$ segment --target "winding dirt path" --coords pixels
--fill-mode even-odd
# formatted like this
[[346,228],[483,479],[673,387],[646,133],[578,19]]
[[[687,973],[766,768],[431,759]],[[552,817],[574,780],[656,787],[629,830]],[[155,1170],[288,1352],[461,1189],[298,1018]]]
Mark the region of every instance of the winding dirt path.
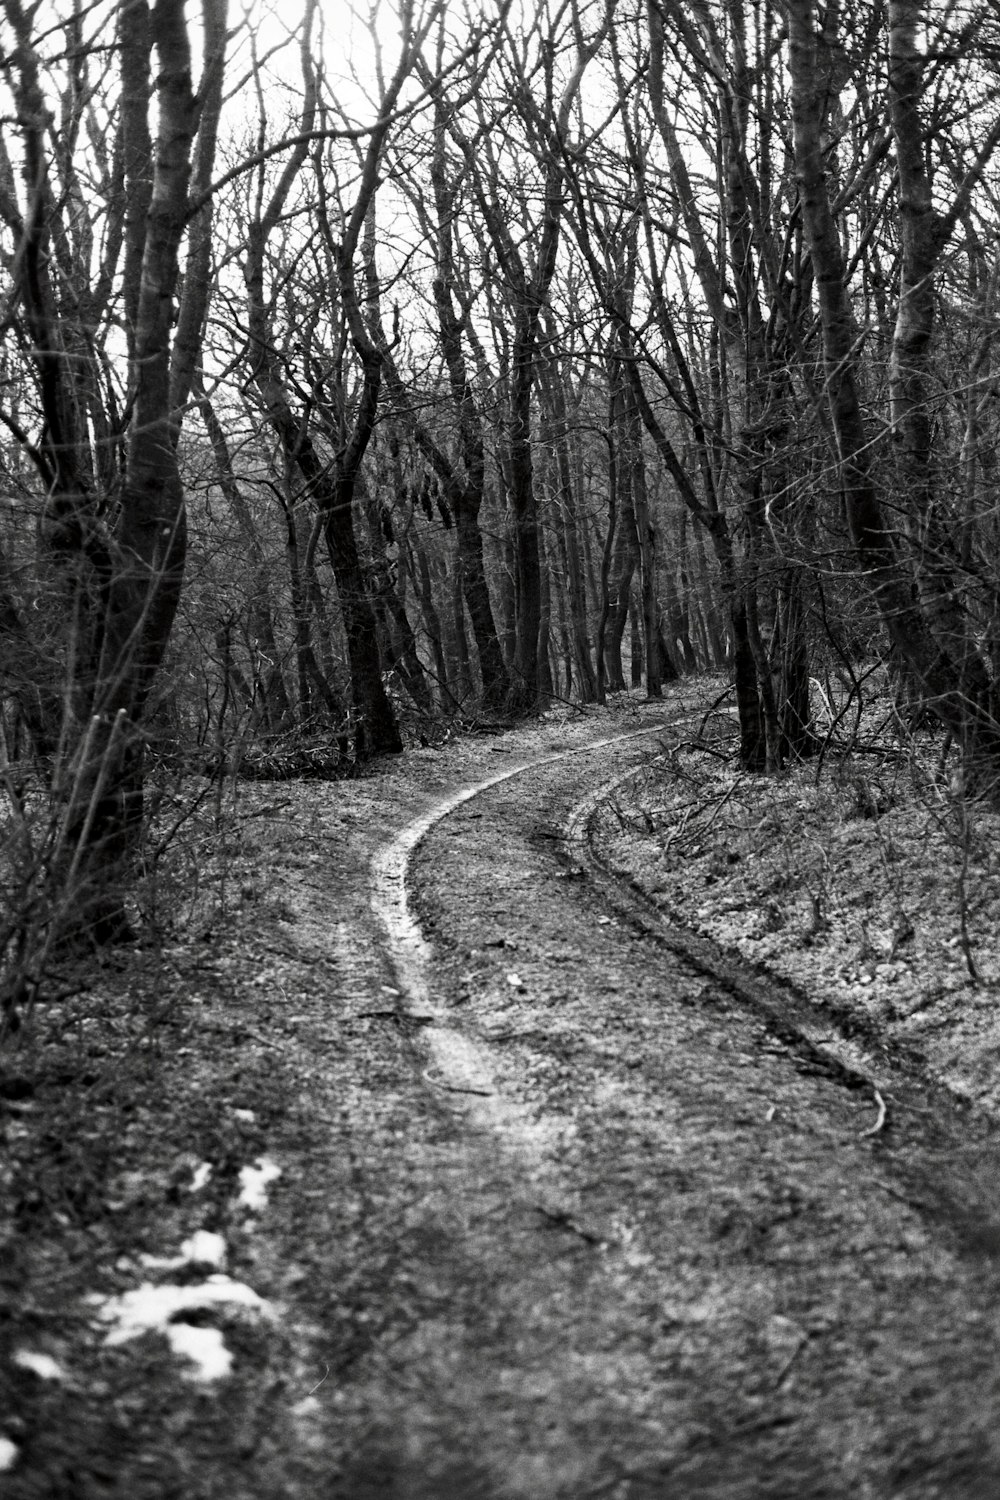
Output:
[[[127,1149],[144,1170],[131,1233],[101,1264],[102,1290],[122,1296],[151,1273],[140,1251],[168,1256],[205,1230],[225,1244],[227,1270],[273,1313],[224,1323],[233,1371],[211,1387],[197,1386],[159,1333],[112,1349],[82,1311],[66,1386],[42,1385],[19,1409],[19,1466],[3,1478],[12,1500],[318,1500],[759,1500],[994,1500],[1000,1492],[1000,1150],[995,1129],[914,1074],[873,1035],[844,1037],[802,997],[666,924],[592,844],[596,810],[690,723],[692,704],[681,701],[628,718],[597,714],[414,757],[349,787],[286,787],[258,796],[248,828],[265,887],[224,941],[177,974],[190,998],[153,1080],[170,1113],[136,1114]],[[235,1192],[242,1169],[256,1159],[277,1167],[266,1202],[249,1212]],[[175,1183],[158,1198],[149,1167]]]
[[423,1497],[720,1496],[982,1496],[1000,1490],[995,1408],[1000,1391],[997,1231],[979,1206],[998,1169],[994,1143],[890,1065],[837,1037],[816,1038],[817,1021],[760,976],[725,971],[674,933],[656,934],[649,915],[580,848],[580,831],[603,792],[649,759],[651,726],[522,765],[451,792],[399,833],[374,859],[376,912],[389,937],[401,1022],[410,1026],[419,1078],[443,1127],[410,1158],[419,1186],[405,1214],[403,1265],[390,1297],[405,1287],[407,1311],[344,1401],[368,1437],[352,1455],[338,1494]]

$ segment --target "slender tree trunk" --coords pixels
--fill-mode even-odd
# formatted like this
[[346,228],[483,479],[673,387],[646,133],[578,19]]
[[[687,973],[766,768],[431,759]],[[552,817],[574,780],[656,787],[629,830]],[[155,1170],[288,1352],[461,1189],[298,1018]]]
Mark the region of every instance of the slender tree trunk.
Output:
[[543,700],[550,698],[554,690],[550,656],[552,604],[552,571],[546,555],[546,540],[540,530],[538,540],[538,552],[540,575],[540,587],[536,669],[539,698]]
[[457,570],[452,578],[448,578],[446,569],[445,574],[446,586],[450,587],[453,628],[455,648],[455,667],[454,671],[455,695],[463,705],[473,692],[471,662],[466,631],[463,580],[461,570]]
[[513,545],[509,529],[505,526],[502,532],[502,555],[500,579],[500,595],[503,624],[501,643],[506,663],[509,671],[514,669],[516,645],[517,616],[516,605],[516,580]]
[[[660,657],[659,607],[657,597],[655,532],[651,518],[645,467],[638,430],[633,452],[632,489],[640,571],[640,591],[645,649],[645,671],[647,696],[652,699],[662,698],[663,668]],[[637,413],[633,420],[635,428],[640,429]]]
[[394,564],[390,561],[375,509],[365,486],[365,510],[371,559],[366,575],[372,601],[384,621],[386,631],[392,643],[393,665],[414,704],[420,712],[429,715],[432,710],[432,699],[417,649],[415,637],[402,599],[393,579]]
[[449,676],[441,621],[435,600],[430,568],[426,552],[418,536],[414,532],[408,543],[411,553],[411,566],[424,618],[425,629],[432,653],[440,709],[445,713],[452,699],[449,688]]
[[646,623],[633,595],[629,594],[628,613],[630,632],[630,684],[633,689],[638,689],[642,683],[644,652],[644,627]]
[[[549,370],[543,375],[542,386],[549,412],[548,437],[554,451],[553,497],[555,513],[554,523],[560,554],[564,560],[564,579],[574,657],[582,702],[593,702],[596,696],[596,680],[587,629],[587,603],[581,563],[577,521],[577,507],[569,444],[569,422],[565,393],[560,372]],[[552,342],[555,331],[547,324],[547,335]]]
[[517,710],[535,708],[539,699],[538,664],[541,656],[540,633],[542,622],[542,582],[537,501],[534,486],[534,468],[531,421],[537,335],[538,308],[528,307],[518,317],[514,342],[510,386],[510,411],[507,436],[508,446],[509,499],[513,526],[512,535],[515,573],[516,633],[511,704]]
[[610,581],[612,564],[617,537],[617,500],[619,483],[616,441],[610,421],[607,436],[609,460],[608,465],[608,519],[601,560],[599,610],[595,641],[596,671],[596,699],[599,704],[606,704],[607,673],[606,648],[607,629],[611,611],[611,596]]
[[323,510],[325,539],[336,579],[347,644],[355,711],[355,747],[359,760],[374,755],[398,752],[403,748],[399,730],[382,681],[382,667],[378,649],[374,616],[368,596],[353,524],[353,508],[356,474],[349,473],[339,476],[333,485],[322,484],[317,494],[318,473],[312,494]]

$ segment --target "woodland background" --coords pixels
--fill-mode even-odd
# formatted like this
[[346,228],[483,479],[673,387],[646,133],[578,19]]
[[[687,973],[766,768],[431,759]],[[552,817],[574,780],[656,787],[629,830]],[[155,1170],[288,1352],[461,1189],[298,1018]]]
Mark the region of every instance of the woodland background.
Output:
[[317,4],[229,13],[225,0],[3,2],[0,164],[0,773],[6,793],[0,959],[6,1030],[31,1002],[51,955],[69,941],[108,942],[138,928],[134,881],[170,839],[176,784],[205,797],[223,776],[339,776],[454,727],[533,714],[557,697],[589,704],[631,684],[656,697],[675,676],[724,668],[735,688],[741,770],[771,774],[822,749],[831,728],[862,709],[872,667],[887,668],[900,724],[941,728],[951,796],[997,800],[1000,745],[996,473],[1000,12],[994,3],[648,2]]

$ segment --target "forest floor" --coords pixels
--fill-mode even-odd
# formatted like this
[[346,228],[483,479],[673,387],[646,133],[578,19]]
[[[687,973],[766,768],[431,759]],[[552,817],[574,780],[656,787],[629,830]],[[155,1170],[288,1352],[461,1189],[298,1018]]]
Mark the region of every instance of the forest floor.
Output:
[[876,701],[860,726],[843,720],[825,755],[774,781],[741,775],[719,682],[685,682],[658,705],[622,697],[606,710],[559,709],[528,726],[413,751],[353,782],[231,783],[200,803],[163,807],[164,826],[188,809],[137,898],[157,939],[60,972],[0,1067],[0,1494],[7,1500],[368,1500],[614,1500],[850,1497],[985,1500],[1000,1494],[1000,1068],[996,1006],[1000,984],[1000,817],[960,798],[936,743],[901,740]]

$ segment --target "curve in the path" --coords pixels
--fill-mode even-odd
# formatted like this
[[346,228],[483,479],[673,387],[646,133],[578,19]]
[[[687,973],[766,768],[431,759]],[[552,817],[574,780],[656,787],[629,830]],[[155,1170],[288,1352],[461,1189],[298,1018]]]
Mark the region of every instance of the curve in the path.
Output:
[[517,1143],[518,1154],[540,1163],[544,1154],[544,1126],[496,1088],[487,1057],[474,1040],[450,1024],[448,1012],[432,995],[429,979],[431,953],[410,904],[406,879],[414,852],[433,827],[472,799],[509,780],[559,761],[658,733],[699,716],[687,714],[667,717],[653,725],[601,738],[520,763],[448,794],[408,824],[374,855],[371,867],[371,906],[383,931],[399,989],[403,1011],[422,1020],[429,1057],[428,1080],[463,1101],[472,1124],[493,1130]]
[[[431,952],[409,901],[407,878],[413,855],[429,832],[440,822],[477,797],[506,782],[551,764],[679,727],[701,717],[701,712],[667,715],[658,722],[523,761],[452,792],[412,820],[373,856],[371,868],[371,906],[384,935],[398,987],[402,1012],[422,1021],[429,1062],[427,1081],[462,1100],[472,1123],[518,1140],[519,1155],[539,1155],[539,1122],[497,1089],[486,1053],[471,1037],[451,1024],[449,1010],[434,998],[429,981]],[[850,1087],[872,1089],[877,1099],[881,1062],[856,1035],[849,1038],[837,1032],[836,1019],[826,1013],[813,1019],[803,1011],[801,995],[794,1006],[767,978],[709,940],[666,921],[642,891],[598,856],[590,838],[593,819],[608,798],[643,772],[634,766],[599,783],[572,807],[563,825],[565,842],[594,872],[604,877],[605,895],[615,886],[634,909],[639,899],[648,910],[647,932],[777,1026],[786,1039]]]

